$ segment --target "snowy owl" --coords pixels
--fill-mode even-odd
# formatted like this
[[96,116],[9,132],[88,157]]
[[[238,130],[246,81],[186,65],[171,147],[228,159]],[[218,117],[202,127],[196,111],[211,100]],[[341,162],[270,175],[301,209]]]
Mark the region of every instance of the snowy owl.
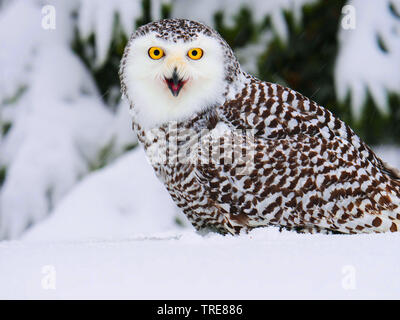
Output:
[[168,19],[143,25],[132,35],[126,47],[120,68],[122,91],[130,103],[134,128],[159,179],[164,183],[172,198],[199,232],[214,231],[224,234],[238,234],[261,226],[274,226],[299,232],[345,233],[349,234],[394,231],[400,230],[400,172],[382,161],[345,123],[334,116],[331,112],[295,91],[277,84],[261,81],[242,70],[230,47],[216,31],[198,22],[180,19]]

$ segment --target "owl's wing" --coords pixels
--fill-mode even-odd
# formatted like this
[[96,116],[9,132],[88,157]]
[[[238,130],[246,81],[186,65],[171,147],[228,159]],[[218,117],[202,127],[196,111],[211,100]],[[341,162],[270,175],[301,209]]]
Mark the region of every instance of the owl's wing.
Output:
[[383,174],[346,139],[336,136],[329,140],[323,137],[300,134],[295,136],[290,135],[280,139],[265,139],[264,137],[250,136],[244,130],[213,130],[208,137],[203,138],[203,150],[209,150],[208,157],[196,165],[196,175],[199,182],[207,186],[208,196],[222,210],[230,224],[229,228],[235,231],[235,226],[246,226],[253,227],[272,224],[298,229],[314,227],[346,233],[359,232],[366,232],[371,228],[382,231],[400,227],[400,221],[395,212],[400,204],[399,194],[400,184]]
[[[329,140],[346,141],[357,149],[361,158],[366,159],[394,179],[400,179],[400,172],[382,161],[354,132],[348,125],[336,117],[329,111],[308,98],[293,90],[277,84],[265,82],[252,78],[250,84],[244,88],[242,92],[222,106],[222,116],[235,127],[254,131],[254,135],[266,139],[296,139],[300,135],[313,136]],[[338,143],[335,152],[342,152],[338,146],[347,148],[347,142],[345,147]]]

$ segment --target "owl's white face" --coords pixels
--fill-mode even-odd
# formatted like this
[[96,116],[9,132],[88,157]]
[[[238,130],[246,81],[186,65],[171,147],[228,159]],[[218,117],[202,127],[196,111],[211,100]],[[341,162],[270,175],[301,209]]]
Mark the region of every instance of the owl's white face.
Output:
[[187,42],[180,41],[176,42],[168,41],[156,37],[154,32],[134,39],[130,44],[129,52],[126,58],[126,63],[124,74],[127,93],[133,105],[136,120],[144,127],[148,128],[174,120],[182,120],[210,106],[223,102],[224,84],[224,54],[220,44],[216,39],[201,34],[196,40]]

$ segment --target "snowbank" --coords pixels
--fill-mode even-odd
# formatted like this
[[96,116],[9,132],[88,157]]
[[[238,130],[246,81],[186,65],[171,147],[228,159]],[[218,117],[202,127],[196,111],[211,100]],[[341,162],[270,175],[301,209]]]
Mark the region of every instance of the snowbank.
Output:
[[281,233],[274,228],[256,230],[248,236],[235,237],[214,235],[206,238],[197,235],[193,232],[161,234],[150,237],[131,237],[92,241],[48,242],[25,242],[17,241],[0,243],[0,299],[67,299],[71,298],[84,299],[90,298],[109,299],[276,299],[280,298],[319,299],[400,298],[400,234],[365,235],[351,236],[303,235],[287,232]]
[[173,202],[165,188],[156,177],[152,168],[147,161],[142,147],[127,153],[105,168],[91,174],[75,187],[61,202],[48,218],[27,231],[22,238],[26,240],[41,240],[45,241],[64,240],[78,240],[98,238],[104,239],[111,237],[125,237],[135,234],[151,233],[179,229],[174,219],[178,218],[185,221],[180,212]]

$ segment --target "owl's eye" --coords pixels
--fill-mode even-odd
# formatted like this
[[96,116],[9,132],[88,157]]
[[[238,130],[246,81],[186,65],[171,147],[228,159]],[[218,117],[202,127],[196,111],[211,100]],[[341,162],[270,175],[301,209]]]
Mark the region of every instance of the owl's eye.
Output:
[[164,56],[164,52],[161,48],[157,47],[152,47],[148,50],[148,54],[152,59],[157,60],[163,57]]
[[203,50],[199,48],[192,48],[194,49],[190,49],[187,54],[190,59],[195,60],[199,60],[203,55]]

